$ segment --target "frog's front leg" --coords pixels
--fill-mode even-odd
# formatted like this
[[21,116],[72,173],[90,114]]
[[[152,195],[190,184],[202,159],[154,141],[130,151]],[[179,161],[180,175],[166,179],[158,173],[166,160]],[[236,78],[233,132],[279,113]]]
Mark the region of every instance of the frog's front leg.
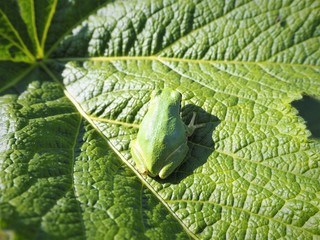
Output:
[[194,124],[196,116],[196,112],[193,112],[193,115],[191,120],[187,128],[188,128],[187,133],[188,137],[192,135],[194,133],[195,129],[200,128],[205,126],[205,123],[199,124]]

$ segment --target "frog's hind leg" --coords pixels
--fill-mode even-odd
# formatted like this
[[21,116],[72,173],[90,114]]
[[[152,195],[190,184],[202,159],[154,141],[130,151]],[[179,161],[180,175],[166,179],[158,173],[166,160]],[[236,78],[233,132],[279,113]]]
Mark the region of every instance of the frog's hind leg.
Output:
[[136,167],[140,173],[144,175],[148,174],[148,170],[146,168],[144,164],[145,160],[144,161],[144,156],[143,156],[141,148],[136,140],[133,140],[131,143],[131,154],[133,158],[135,163],[136,163]]
[[[186,156],[189,150],[187,143],[183,143],[164,160],[165,164],[165,165],[161,170],[159,173],[159,177],[162,179],[164,179],[168,177],[174,170],[186,160]],[[181,159],[180,161],[176,159]]]

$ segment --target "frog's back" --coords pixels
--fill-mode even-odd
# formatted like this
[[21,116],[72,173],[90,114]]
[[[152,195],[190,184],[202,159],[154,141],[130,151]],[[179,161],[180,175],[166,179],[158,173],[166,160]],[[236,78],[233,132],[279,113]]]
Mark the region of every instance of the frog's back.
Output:
[[145,146],[144,151],[144,156],[146,156],[148,162],[154,162],[156,158],[166,159],[167,155],[174,150],[180,145],[186,142],[187,135],[186,132],[186,127],[180,116],[180,110],[181,94],[172,90],[167,92],[163,92],[153,100],[152,104],[148,110],[147,117],[143,119],[140,127],[146,131],[139,131],[138,138],[139,142]]

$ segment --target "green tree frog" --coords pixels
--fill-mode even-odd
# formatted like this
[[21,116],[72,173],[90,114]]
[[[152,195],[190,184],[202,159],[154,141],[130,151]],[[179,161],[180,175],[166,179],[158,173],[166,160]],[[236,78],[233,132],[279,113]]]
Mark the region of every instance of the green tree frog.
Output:
[[131,142],[131,153],[139,172],[143,174],[148,174],[153,177],[159,176],[162,180],[167,177],[184,161],[188,152],[187,138],[192,135],[195,129],[204,126],[204,124],[194,125],[196,114],[194,113],[189,125],[185,125],[180,115],[180,111],[182,95],[177,91],[167,88],[162,90],[158,90],[153,92],[148,110],[140,125],[140,127],[136,139]]

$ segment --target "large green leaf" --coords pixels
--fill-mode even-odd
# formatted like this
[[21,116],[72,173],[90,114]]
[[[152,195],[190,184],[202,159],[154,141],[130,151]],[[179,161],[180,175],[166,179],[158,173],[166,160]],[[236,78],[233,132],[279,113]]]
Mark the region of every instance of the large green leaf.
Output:
[[[63,1],[9,0],[0,2],[0,132],[1,136],[0,169],[0,237],[16,237],[20,239],[144,239],[182,239],[189,238],[212,239],[315,239],[320,237],[320,140],[307,129],[305,121],[290,103],[307,95],[320,100],[320,2],[303,0],[291,1],[162,1],[158,0],[120,1]],[[140,123],[147,110],[152,89],[170,87],[182,92],[182,117],[187,124],[193,112],[197,112],[197,123],[206,123],[189,140],[190,151],[184,164],[165,180],[140,175],[135,168],[129,149],[130,141],[136,138]]]

